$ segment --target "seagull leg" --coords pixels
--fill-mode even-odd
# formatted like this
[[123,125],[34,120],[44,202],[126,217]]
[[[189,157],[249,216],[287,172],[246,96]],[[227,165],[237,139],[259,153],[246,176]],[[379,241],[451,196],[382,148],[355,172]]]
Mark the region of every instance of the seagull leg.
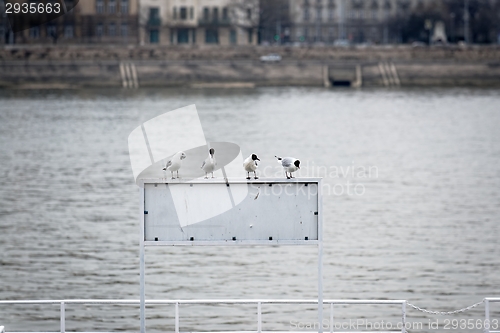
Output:
[[249,172],[247,172],[247,178],[245,179],[250,180],[251,179],[249,175]]
[[256,171],[254,171],[254,179],[258,179],[258,177],[256,175]]
[[212,174],[212,178],[215,178],[213,174],[213,172],[210,174]]
[[[287,172],[285,170],[286,178],[289,179],[291,178],[289,177]],[[290,172],[290,174],[291,174],[291,173]]]
[[171,171],[171,175],[172,179],[176,179],[175,178],[173,174],[173,171]]
[[291,172],[290,173],[290,178],[294,178]]
[[203,178],[208,179],[208,173],[205,173],[205,177]]
[[177,178],[179,178],[179,173],[177,169]]

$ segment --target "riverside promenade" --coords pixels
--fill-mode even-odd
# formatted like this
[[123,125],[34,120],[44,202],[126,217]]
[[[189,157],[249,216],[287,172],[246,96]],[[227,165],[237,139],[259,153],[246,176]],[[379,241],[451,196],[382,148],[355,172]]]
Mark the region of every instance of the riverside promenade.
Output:
[[[261,86],[323,86],[327,87],[344,86],[358,87],[465,86],[500,87],[500,46],[405,46],[356,46],[346,47],[312,46],[205,47],[101,46],[52,46],[41,45],[37,46],[8,46],[0,49],[0,88],[35,89],[124,87],[129,88],[147,87],[242,88]],[[281,62],[264,63],[259,60],[260,56],[277,52],[282,58]]]

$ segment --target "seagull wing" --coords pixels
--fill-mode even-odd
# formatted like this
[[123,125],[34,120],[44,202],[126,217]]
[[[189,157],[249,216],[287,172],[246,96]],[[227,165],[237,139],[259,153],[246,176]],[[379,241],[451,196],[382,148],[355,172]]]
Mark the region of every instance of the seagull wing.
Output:
[[207,161],[203,161],[203,165],[202,163],[201,168],[203,168],[205,166],[206,162]]
[[282,159],[282,166],[284,167],[288,167],[292,165],[293,165],[293,164],[295,160],[295,159],[290,157],[286,157]]
[[166,167],[168,167],[172,165],[172,160],[169,160],[166,165]]

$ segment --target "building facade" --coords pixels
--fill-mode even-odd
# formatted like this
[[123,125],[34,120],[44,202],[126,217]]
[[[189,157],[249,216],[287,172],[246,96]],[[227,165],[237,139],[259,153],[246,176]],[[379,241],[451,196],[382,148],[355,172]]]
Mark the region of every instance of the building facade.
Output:
[[178,45],[176,44],[197,45],[257,45],[258,17],[258,0],[141,0],[141,7],[139,19],[140,33],[140,44]]
[[432,0],[290,0],[290,41],[311,43],[315,42],[328,43],[333,43],[346,40],[353,43],[390,43],[401,42],[400,37],[390,29],[391,21],[398,16],[407,16],[414,10],[420,6],[424,6]]
[[80,24],[81,29],[80,33],[83,42],[91,43],[114,44],[137,44],[139,39],[138,17],[139,13],[139,0],[80,0],[78,5]]

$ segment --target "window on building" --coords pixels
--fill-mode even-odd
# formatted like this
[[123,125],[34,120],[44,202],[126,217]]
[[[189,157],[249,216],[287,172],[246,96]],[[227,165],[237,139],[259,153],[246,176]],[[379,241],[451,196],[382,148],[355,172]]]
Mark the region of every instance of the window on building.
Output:
[[108,29],[108,35],[112,37],[116,36],[116,27],[115,23],[110,23]]
[[219,9],[216,7],[214,7],[213,10],[213,18],[212,16],[213,21],[218,21],[219,19]]
[[322,9],[323,8],[319,7],[317,9],[316,17],[317,21],[321,21],[322,17]]
[[329,21],[333,21],[334,19],[334,15],[335,11],[334,8],[329,8],[328,11],[328,19]]
[[335,31],[333,27],[329,27],[328,32],[328,40],[329,42],[333,42],[335,38],[334,39]]
[[[5,38],[5,34],[4,27],[0,25],[0,40],[2,40],[2,42]],[[1,4],[0,5],[0,10],[1,8]],[[3,1],[1,0],[0,0],[0,2]]]
[[210,44],[218,44],[219,42],[218,30],[210,28],[205,30],[205,43]]
[[208,7],[204,7],[203,10],[203,20],[208,21],[209,19],[209,9]]
[[55,25],[54,24],[50,24],[46,26],[48,27],[47,28],[46,33],[47,37],[52,38],[56,38],[57,36],[57,30]]
[[237,44],[237,33],[235,29],[231,29],[230,32],[230,44],[234,45]]
[[247,19],[250,20],[252,19],[252,12],[251,8],[247,8]]
[[177,32],[177,43],[180,44],[185,44],[189,43],[189,29],[187,29],[183,28],[185,29],[178,29]]
[[100,14],[104,13],[104,0],[96,0],[96,11],[99,15]]
[[155,44],[155,43],[159,43],[159,30],[157,29],[152,29],[151,31],[150,29],[149,39],[150,43]]
[[116,0],[108,0],[108,12],[112,14],[116,13]]
[[189,10],[189,19],[191,19],[191,21],[194,17],[194,7],[190,7]]
[[253,44],[253,31],[254,30],[250,29],[248,31],[248,42],[249,44]]
[[122,23],[121,25],[120,32],[121,36],[126,38],[127,36],[128,38],[128,24],[126,23]]
[[157,7],[150,7],[149,10],[149,19],[151,20],[155,20],[159,19],[159,8]]
[[104,34],[104,30],[103,25],[102,23],[98,23],[96,27],[96,36],[98,37],[102,37]]
[[187,18],[187,8],[185,7],[180,7],[180,19],[182,20],[186,20]]
[[174,7],[173,10],[173,19],[176,20],[177,18],[177,7]]
[[41,27],[38,26],[30,28],[29,33],[30,38],[34,39],[38,39],[40,36],[40,28]]
[[222,18],[223,20],[227,20],[228,18],[228,11],[227,7],[224,7],[222,10]]
[[310,15],[309,10],[310,9],[306,7],[305,9],[304,7],[304,13],[303,11],[304,16],[303,17],[304,21],[309,21]]
[[127,0],[121,0],[120,7],[120,12],[126,14],[129,12],[129,1]]
[[64,37],[67,38],[73,38],[74,36],[74,29],[73,25],[66,25],[64,29]]

